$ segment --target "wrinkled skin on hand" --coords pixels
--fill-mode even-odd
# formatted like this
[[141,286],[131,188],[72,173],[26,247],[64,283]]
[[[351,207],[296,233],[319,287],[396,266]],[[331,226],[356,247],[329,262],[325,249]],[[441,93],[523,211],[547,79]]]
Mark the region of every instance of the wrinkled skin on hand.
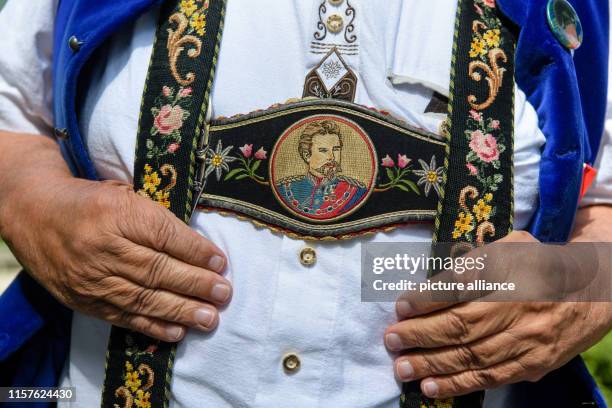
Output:
[[[410,381],[421,380],[421,389],[426,396],[434,398],[445,398],[522,381],[537,381],[549,372],[562,366],[578,354],[586,350],[608,333],[612,325],[612,304],[603,302],[480,302],[476,301],[458,302],[436,302],[425,299],[411,299],[405,295],[396,303],[399,322],[387,328],[384,339],[387,347],[390,351],[401,353],[395,360],[395,374],[399,381]],[[527,232],[517,230],[499,242],[517,242],[538,243],[536,239]],[[523,256],[515,256],[509,268],[518,271],[526,271],[533,266],[533,259]],[[538,268],[556,268],[560,264],[552,257],[546,257],[538,261]],[[555,271],[551,269],[544,274],[551,277]],[[517,272],[516,276],[530,276]],[[502,275],[512,274],[508,271],[503,271]]]
[[131,329],[165,341],[179,341],[189,326],[208,332],[218,325],[218,306],[225,304],[231,297],[231,285],[221,274],[227,262],[223,252],[211,242],[192,230],[168,210],[148,199],[134,193],[130,185],[113,181],[95,182],[66,177],[41,178],[30,185],[27,193],[19,198],[4,201],[0,207],[0,232],[26,270],[56,298],[71,309],[103,319],[115,325]]

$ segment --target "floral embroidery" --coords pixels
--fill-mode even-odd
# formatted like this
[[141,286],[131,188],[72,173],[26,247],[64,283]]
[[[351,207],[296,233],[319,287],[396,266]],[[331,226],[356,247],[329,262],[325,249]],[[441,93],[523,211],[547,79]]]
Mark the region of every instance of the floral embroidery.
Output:
[[182,0],[180,3],[180,10],[185,16],[189,17],[199,8],[196,4],[195,0]]
[[190,87],[180,88],[175,93],[175,89],[167,86],[163,86],[161,94],[155,101],[155,105],[151,110],[153,118],[153,124],[150,131],[151,136],[159,136],[160,140],[156,143],[152,138],[148,138],[146,142],[147,152],[147,158],[159,158],[169,154],[173,154],[179,149],[181,142],[181,129],[185,120],[190,116],[189,109],[191,102],[191,94],[192,90]]
[[417,175],[421,177],[417,183],[419,185],[425,184],[425,196],[429,196],[428,195],[432,187],[433,187],[439,197],[441,194],[441,189],[440,184],[442,181],[442,177],[444,170],[444,166],[438,167],[436,165],[436,159],[433,155],[429,164],[419,158],[419,163],[423,169],[412,171]]
[[176,184],[177,178],[176,169],[171,165],[165,164],[159,168],[162,175],[170,178],[168,183],[163,189],[158,189],[162,181],[157,170],[155,172],[150,164],[145,164],[144,168],[145,174],[143,175],[142,188],[137,191],[138,194],[148,197],[159,203],[169,209],[170,207],[170,192]]
[[[496,226],[490,221],[497,211],[493,193],[497,191],[504,178],[501,169],[500,155],[506,150],[501,123],[498,119],[486,117],[481,111],[491,106],[495,100],[502,84],[505,68],[498,67],[498,60],[507,61],[506,53],[500,48],[503,44],[501,32],[501,23],[494,10],[496,6],[495,0],[476,0],[474,6],[479,18],[472,25],[472,40],[469,55],[474,60],[469,63],[468,74],[473,81],[481,81],[483,72],[486,76],[489,92],[488,98],[482,103],[477,103],[477,98],[473,95],[468,96],[468,101],[472,109],[469,112],[465,134],[470,149],[466,156],[466,169],[469,176],[474,178],[474,182],[461,190],[459,198],[460,207],[454,223],[453,239],[464,238],[469,241],[483,242],[486,235],[494,236]],[[469,207],[466,200],[477,200]]]
[[262,148],[264,147],[260,147],[260,148],[255,154],[255,158],[259,160],[263,160],[266,159],[266,154],[267,152]]
[[[495,232],[495,226],[489,220],[495,216],[496,209],[492,204],[494,197],[493,193],[488,193],[476,201],[470,209],[467,203],[467,199],[476,200],[479,196],[478,190],[472,186],[466,186],[460,193],[460,210],[457,218],[454,224],[454,229],[452,235],[453,239],[457,239],[463,237],[470,242],[475,240],[479,243],[483,243],[486,234],[493,236]],[[472,233],[476,229],[476,236],[474,237]]]
[[214,171],[218,182],[219,180],[220,182],[223,171],[229,172],[229,168],[228,163],[233,162],[239,158],[231,156],[228,153],[232,150],[233,146],[229,146],[223,149],[221,140],[219,140],[214,151],[210,148],[206,150],[206,156],[205,160],[206,168],[204,176],[206,178]]
[[421,193],[416,183],[407,177],[411,174],[417,174],[411,167],[412,159],[408,158],[405,154],[397,154],[397,165],[388,153],[381,161],[381,166],[385,168],[387,177],[389,181],[378,186],[375,191],[381,192],[395,188],[407,192],[413,192],[420,196]]
[[392,158],[387,154],[382,160],[382,166],[385,167],[394,167],[395,165],[395,164]]
[[475,95],[469,95],[468,101],[473,109],[480,110],[487,108],[492,104],[496,97],[502,84],[505,68],[498,67],[499,61],[507,62],[507,57],[504,51],[499,47],[503,47],[501,32],[501,28],[502,24],[495,11],[495,0],[476,0],[474,6],[481,19],[473,21],[472,30],[473,31],[469,57],[477,59],[469,63],[469,76],[475,81],[481,81],[484,73],[489,87],[489,96],[483,103],[476,103],[477,99]]
[[498,156],[506,150],[505,144],[498,139],[494,134],[500,134],[500,121],[489,118],[484,120],[482,113],[471,110],[470,115],[467,121],[469,127],[465,132],[466,137],[469,141],[470,151],[466,157],[468,171],[471,176],[475,176],[481,187],[481,191],[485,194],[490,191],[498,191],[498,186],[503,180],[503,175],[499,172],[485,177],[485,170],[491,167],[496,170],[500,169],[501,164]]
[[453,398],[447,398],[449,399],[438,400],[434,400],[432,405],[429,407],[423,404],[422,403],[420,408],[453,408]]
[[238,157],[238,160],[242,166],[231,170],[225,177],[224,180],[225,181],[235,178],[235,180],[239,180],[247,178],[247,177],[261,184],[269,184],[264,180],[266,179],[256,173],[260,167],[262,161],[266,159],[267,152],[261,146],[253,156],[253,144],[246,144],[243,146],[238,148],[243,157]]
[[195,72],[189,72],[184,76],[179,73],[177,67],[178,58],[185,49],[189,58],[196,58],[201,54],[202,44],[201,38],[206,34],[207,16],[209,5],[209,0],[182,0],[179,5],[179,11],[169,16],[169,21],[177,25],[176,29],[168,29],[168,37],[167,46],[170,66],[170,70],[176,81],[183,86],[188,86],[195,80],[196,76]]
[[[154,372],[148,364],[139,362],[145,356],[152,357],[157,348],[156,344],[149,345],[144,351],[138,350],[131,335],[125,337],[126,344],[125,355],[131,359],[125,361],[123,373],[122,377],[124,381],[122,386],[115,390],[115,396],[123,398],[123,408],[130,408],[134,406],[138,408],[151,408],[151,394],[149,390],[154,385]],[[119,405],[114,404],[114,408],[119,408]],[[138,364],[137,369],[134,369],[135,364]]]

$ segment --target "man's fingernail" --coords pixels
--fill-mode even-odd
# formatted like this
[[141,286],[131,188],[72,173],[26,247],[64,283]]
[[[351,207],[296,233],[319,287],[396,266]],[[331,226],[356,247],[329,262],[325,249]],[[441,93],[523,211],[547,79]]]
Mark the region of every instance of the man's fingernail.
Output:
[[231,291],[230,287],[226,284],[219,283],[214,285],[211,294],[212,299],[217,302],[223,303],[227,301],[230,295]]
[[436,397],[438,393],[439,389],[438,385],[432,380],[427,380],[422,383],[422,389],[424,394],[429,397]]
[[212,270],[218,272],[223,268],[225,262],[223,257],[222,257],[218,255],[213,255],[210,259],[208,263],[208,267]]
[[411,364],[408,360],[402,360],[398,362],[397,367],[397,374],[400,379],[405,380],[410,380],[413,378],[414,374],[414,370]]
[[207,328],[210,328],[215,318],[215,316],[214,312],[207,308],[200,308],[202,309],[198,309],[195,313],[195,318],[198,323],[203,326]]
[[410,302],[406,301],[399,301],[397,302],[397,306],[396,308],[399,315],[404,316],[409,316],[412,314],[412,310],[413,310],[410,304]]
[[173,326],[168,328],[167,328],[166,332],[169,339],[173,341],[178,341],[183,335],[183,328],[181,327]]
[[386,335],[385,340],[386,345],[389,350],[394,351],[398,351],[402,349],[403,347],[402,341],[399,335],[395,333],[391,333]]

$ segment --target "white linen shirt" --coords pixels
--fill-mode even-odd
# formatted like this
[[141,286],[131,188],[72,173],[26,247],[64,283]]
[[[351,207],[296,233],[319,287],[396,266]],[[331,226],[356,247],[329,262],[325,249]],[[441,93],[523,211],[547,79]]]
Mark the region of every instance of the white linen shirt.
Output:
[[[170,407],[397,407],[401,386],[393,377],[393,355],[386,350],[382,339],[386,327],[396,321],[393,303],[361,303],[360,252],[362,242],[430,242],[433,226],[413,224],[391,232],[342,242],[308,243],[316,249],[317,263],[307,269],[299,263],[299,252],[307,243],[275,233],[235,218],[197,212],[192,219],[192,228],[210,239],[226,253],[229,263],[225,276],[234,284],[232,302],[220,311],[220,325],[212,334],[190,330],[177,349]],[[436,132],[444,115],[423,114],[434,90],[448,95],[452,41],[456,6],[455,0],[351,0],[356,10],[355,29],[357,52],[343,57],[359,78],[355,102],[388,111],[411,124]],[[213,117],[244,113],[301,96],[305,75],[321,60],[322,54],[311,53],[320,0],[261,0],[257,2],[229,0],[216,80],[212,95]],[[106,56],[97,62],[80,115],[80,128],[100,177],[131,182],[140,103],[159,11],[155,8],[109,40]],[[49,134],[52,121],[50,74],[52,29],[56,4],[51,0],[38,0],[35,7],[20,1],[9,1],[0,16],[4,39],[0,44],[0,129]],[[70,354],[60,385],[77,387],[77,401],[60,407],[99,407],[104,373],[105,350],[111,326],[105,322],[75,312],[73,319]],[[540,150],[545,141],[534,109],[517,88],[515,112],[515,229],[525,229],[537,205]],[[588,199],[594,202],[612,202],[612,173],[608,164]],[[301,369],[290,376],[283,371],[281,360],[286,353],[295,352],[301,360]],[[324,42],[344,43],[341,36],[330,34]],[[611,141],[607,135],[605,150],[609,161]]]

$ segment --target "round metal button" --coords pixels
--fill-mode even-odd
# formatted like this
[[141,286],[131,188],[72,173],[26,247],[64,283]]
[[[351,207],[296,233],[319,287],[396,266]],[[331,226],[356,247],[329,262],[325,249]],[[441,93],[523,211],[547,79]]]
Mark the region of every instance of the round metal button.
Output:
[[299,256],[301,264],[305,266],[309,266],[313,265],[316,261],[316,251],[311,247],[304,247],[300,252]]
[[565,47],[572,50],[579,48],[583,40],[583,31],[581,22],[575,10],[567,0],[549,0],[547,7],[547,19],[551,30],[560,43]]
[[300,369],[300,365],[301,363],[299,358],[296,354],[292,353],[285,355],[282,362],[284,370],[288,373],[293,373]]
[[342,30],[344,22],[342,17],[338,14],[333,14],[328,17],[326,24],[328,30],[332,33],[338,33]]
[[342,4],[344,0],[329,0],[329,3],[334,6],[338,6]]
[[79,51],[80,48],[82,44],[81,40],[80,42],[77,37],[73,35],[73,36],[70,37],[68,41],[69,47],[75,52]]

